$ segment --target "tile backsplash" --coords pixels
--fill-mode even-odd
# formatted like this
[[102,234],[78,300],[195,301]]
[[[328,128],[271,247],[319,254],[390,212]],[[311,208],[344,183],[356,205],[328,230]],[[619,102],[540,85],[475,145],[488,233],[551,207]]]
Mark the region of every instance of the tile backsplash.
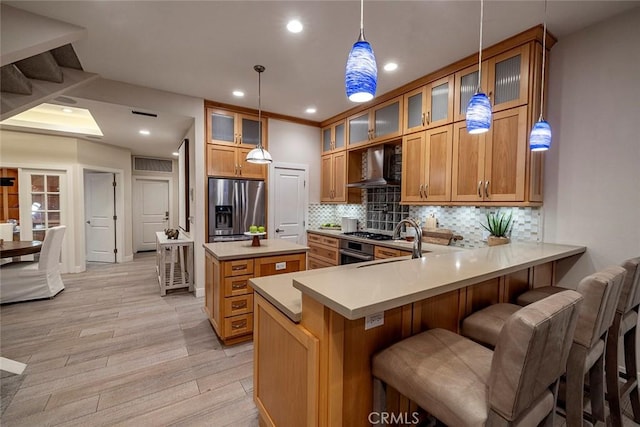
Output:
[[323,224],[330,222],[340,224],[342,216],[354,217],[358,219],[360,229],[384,232],[391,232],[396,223],[403,218],[409,217],[419,219],[423,225],[427,217],[434,216],[438,219],[438,227],[450,229],[456,234],[463,236],[463,240],[451,244],[457,246],[471,248],[487,246],[483,236],[484,229],[480,224],[486,224],[486,213],[513,212],[513,225],[511,237],[512,241],[527,241],[538,242],[542,240],[543,209],[534,207],[488,207],[466,206],[451,207],[437,206],[411,206],[399,204],[399,187],[386,187],[367,190],[363,191],[363,205],[334,205],[314,204],[309,206],[309,228],[316,229]]

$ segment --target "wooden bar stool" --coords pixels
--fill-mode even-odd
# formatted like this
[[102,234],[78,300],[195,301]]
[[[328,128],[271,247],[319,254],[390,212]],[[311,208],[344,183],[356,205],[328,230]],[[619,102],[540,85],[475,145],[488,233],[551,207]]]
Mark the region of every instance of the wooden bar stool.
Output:
[[[615,314],[626,273],[622,267],[614,266],[586,277],[579,284],[577,290],[585,299],[579,313],[578,322],[567,364],[565,401],[567,422],[569,426],[581,426],[584,413],[584,395],[585,375],[589,374],[589,393],[592,409],[592,418],[605,422],[604,393],[604,364],[607,335]],[[513,313],[523,309],[521,306],[512,304],[495,304],[479,311],[464,319],[461,331],[463,335],[483,344],[491,346],[497,342],[502,327]],[[559,293],[554,293],[532,304],[536,304]]]
[[510,425],[537,425],[544,421],[545,425],[552,426],[558,381],[565,369],[571,343],[576,326],[579,308],[583,298],[578,292],[568,290],[519,310],[506,321],[494,351],[445,329],[431,329],[403,340],[375,355],[372,362],[374,411],[384,412],[386,405],[386,385],[392,387],[449,426]]
[[[621,403],[628,395],[630,398],[634,421],[640,424],[640,398],[638,387],[637,334],[638,314],[640,303],[640,257],[625,260],[622,266],[626,269],[627,273],[613,323],[609,332],[605,359],[607,387],[607,399],[609,403],[611,424],[615,427],[622,427],[622,418]],[[619,372],[618,361],[618,355],[619,343],[622,338],[624,346],[624,372]],[[623,385],[618,384],[620,377],[624,380]]]

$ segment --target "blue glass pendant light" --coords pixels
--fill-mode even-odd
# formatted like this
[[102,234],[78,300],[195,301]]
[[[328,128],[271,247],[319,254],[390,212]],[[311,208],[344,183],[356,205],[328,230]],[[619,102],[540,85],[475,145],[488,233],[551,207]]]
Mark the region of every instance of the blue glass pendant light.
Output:
[[492,114],[490,101],[486,94],[482,92],[481,85],[482,50],[482,38],[483,16],[484,1],[481,0],[480,29],[479,57],[478,74],[478,84],[476,92],[469,101],[466,111],[466,127],[469,134],[480,134],[488,131],[490,127],[491,123]]
[[546,8],[547,4],[545,0],[544,25],[543,35],[542,68],[541,86],[540,107],[540,115],[538,120],[534,125],[530,134],[529,142],[531,151],[545,151],[550,148],[552,136],[551,128],[548,122],[543,119],[544,95],[545,71],[546,47]]
[[258,143],[257,147],[248,152],[245,160],[250,163],[261,164],[267,164],[272,163],[272,158],[269,152],[262,147],[262,132],[261,109],[261,73],[265,71],[265,67],[261,65],[255,65],[254,69],[258,74]]
[[371,100],[375,95],[377,83],[377,66],[374,53],[370,44],[365,40],[363,24],[363,0],[361,0],[360,30],[360,34],[358,39],[351,49],[346,65],[345,82],[346,93],[350,101],[357,102],[365,102]]

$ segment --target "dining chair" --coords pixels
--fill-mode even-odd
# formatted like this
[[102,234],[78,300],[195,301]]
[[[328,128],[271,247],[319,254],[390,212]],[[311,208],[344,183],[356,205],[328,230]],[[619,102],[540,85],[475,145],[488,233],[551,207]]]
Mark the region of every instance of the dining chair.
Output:
[[[599,421],[605,422],[604,366],[605,362],[605,350],[608,332],[613,321],[626,274],[626,270],[618,266],[613,266],[588,276],[580,281],[577,291],[585,298],[579,313],[577,326],[568,360],[563,391],[559,396],[565,400],[567,426],[582,426],[584,417],[585,375],[589,374],[589,396],[591,403],[591,417]],[[463,320],[461,331],[463,335],[477,342],[490,346],[496,345],[501,330],[511,315],[524,308],[514,304],[502,303],[489,306],[472,314]],[[549,295],[538,302],[551,298],[556,293]]]
[[64,289],[64,284],[61,277],[59,263],[62,244],[66,226],[57,226],[47,230],[38,262],[18,262],[5,265],[0,268],[0,304],[46,298],[52,298]]
[[519,310],[508,319],[500,334],[494,351],[456,333],[438,328],[425,331],[401,341],[375,355],[372,362],[374,412],[386,412],[386,386],[392,387],[442,422],[451,426],[501,426],[540,425],[552,426],[559,379],[565,369],[580,307],[583,297],[577,292],[568,290]]

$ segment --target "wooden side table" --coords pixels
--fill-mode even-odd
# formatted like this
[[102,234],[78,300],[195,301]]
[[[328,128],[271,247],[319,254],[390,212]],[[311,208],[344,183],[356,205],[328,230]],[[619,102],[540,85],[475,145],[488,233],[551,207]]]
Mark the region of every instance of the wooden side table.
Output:
[[188,287],[190,292],[194,290],[193,277],[193,240],[180,233],[179,239],[168,239],[164,232],[156,232],[157,272],[161,296],[165,296],[168,289],[175,289]]

